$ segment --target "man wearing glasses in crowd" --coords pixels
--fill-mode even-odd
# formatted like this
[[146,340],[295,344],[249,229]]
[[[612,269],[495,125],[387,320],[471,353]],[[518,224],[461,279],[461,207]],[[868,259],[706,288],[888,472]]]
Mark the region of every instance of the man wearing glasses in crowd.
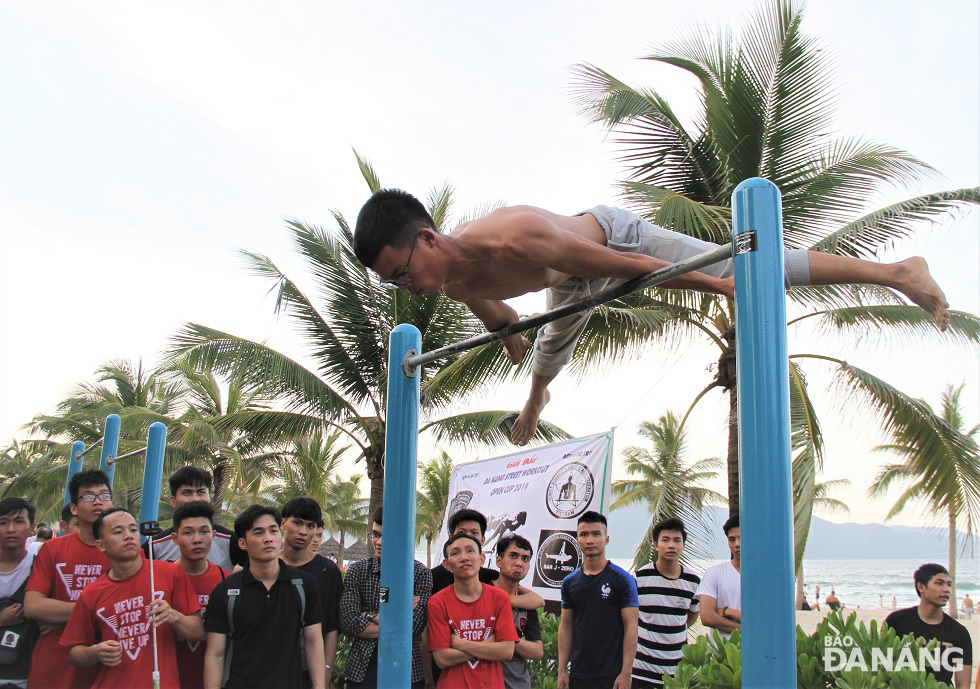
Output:
[[29,689],[68,689],[91,686],[99,671],[98,665],[87,668],[72,667],[68,660],[68,649],[60,646],[61,635],[83,589],[109,569],[109,563],[105,554],[96,548],[92,527],[98,516],[113,506],[109,477],[101,470],[91,470],[76,473],[69,483],[70,507],[79,524],[77,532],[50,541],[38,552],[26,590],[24,607],[26,616],[39,622],[42,634],[34,650],[28,682]]

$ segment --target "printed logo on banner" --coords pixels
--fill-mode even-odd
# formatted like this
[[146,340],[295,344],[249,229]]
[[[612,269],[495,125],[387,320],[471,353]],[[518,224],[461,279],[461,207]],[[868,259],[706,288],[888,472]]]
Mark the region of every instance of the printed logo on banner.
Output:
[[573,571],[581,566],[583,562],[583,555],[578,545],[575,532],[568,531],[542,530],[540,533],[533,584],[539,587],[560,588],[563,579]]
[[449,507],[449,515],[450,517],[457,512],[467,507],[470,503],[473,497],[473,491],[465,490],[457,493],[450,502]]
[[546,496],[546,504],[551,514],[558,518],[572,519],[584,512],[588,507],[594,493],[594,479],[591,472],[587,466],[581,462],[573,461],[562,466],[552,477],[548,485]]

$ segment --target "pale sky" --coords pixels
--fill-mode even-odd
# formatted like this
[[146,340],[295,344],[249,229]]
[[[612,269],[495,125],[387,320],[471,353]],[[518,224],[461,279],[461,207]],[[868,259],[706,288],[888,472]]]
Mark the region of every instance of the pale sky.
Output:
[[[266,253],[301,284],[310,284],[289,248],[283,217],[329,226],[334,208],[352,220],[367,194],[350,150],[354,147],[373,162],[383,183],[423,194],[446,179],[456,186],[459,213],[488,201],[532,204],[567,214],[616,199],[614,183],[622,176],[614,145],[575,110],[570,66],[591,61],[632,84],[654,86],[684,113],[696,103],[692,82],[670,68],[636,59],[658,43],[688,34],[696,22],[736,21],[750,13],[755,2],[694,0],[682,6],[648,2],[344,3],[223,1],[150,3],[128,2],[0,2],[0,438],[25,437],[18,429],[35,414],[48,411],[106,360],[141,357],[152,364],[180,324],[190,320],[271,344],[296,357],[302,354],[285,321],[276,322],[266,284],[244,273],[236,248]],[[970,0],[931,3],[813,0],[804,24],[842,62],[838,132],[886,142],[919,156],[944,174],[927,185],[870,201],[882,203],[928,191],[977,185],[980,169],[979,6]],[[650,350],[637,363],[560,378],[545,417],[579,436],[618,426],[617,448],[635,442],[635,426],[672,408],[681,413],[710,378],[715,352],[695,347],[680,355]],[[820,351],[844,358],[935,404],[944,385],[965,381],[968,423],[980,422],[980,367],[975,353],[935,347],[842,342],[791,332],[790,351]],[[893,500],[869,502],[864,494],[883,456],[869,450],[884,441],[857,408],[838,413],[839,399],[827,392],[827,367],[806,365],[828,441],[824,479],[851,478],[854,487],[838,494],[853,510],[833,521],[881,521]],[[975,213],[930,230],[882,255],[883,261],[925,255],[955,309],[980,313],[978,218]],[[693,415],[690,459],[725,455],[725,399],[710,395]],[[516,382],[492,396],[496,407],[520,408],[527,382]],[[544,309],[542,294],[517,302],[524,313]],[[895,523],[920,524],[923,516],[911,511]],[[458,461],[477,459],[476,454],[453,451]]]

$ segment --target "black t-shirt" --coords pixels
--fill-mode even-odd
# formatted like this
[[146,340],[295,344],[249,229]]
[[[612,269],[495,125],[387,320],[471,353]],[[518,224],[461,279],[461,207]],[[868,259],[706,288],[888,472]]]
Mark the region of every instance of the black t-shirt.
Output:
[[312,576],[316,581],[322,609],[322,631],[324,636],[331,631],[339,630],[339,607],[343,587],[340,569],[334,561],[318,554],[307,563],[296,568]]
[[[928,641],[934,639],[939,640],[942,649],[950,647],[961,649],[962,656],[954,651],[950,651],[950,661],[954,662],[960,657],[964,666],[972,666],[972,641],[968,631],[964,626],[944,613],[942,621],[938,624],[929,624],[920,619],[917,606],[892,612],[884,621],[894,629],[899,636],[904,636],[910,633]],[[938,671],[933,671],[927,663],[926,671],[940,681],[953,684],[953,671],[944,667]]]
[[[450,586],[454,583],[454,575],[441,564],[431,569],[433,584],[433,595],[439,591]],[[500,573],[496,570],[485,567],[481,567],[479,573],[479,580],[485,584],[491,584],[497,580]]]

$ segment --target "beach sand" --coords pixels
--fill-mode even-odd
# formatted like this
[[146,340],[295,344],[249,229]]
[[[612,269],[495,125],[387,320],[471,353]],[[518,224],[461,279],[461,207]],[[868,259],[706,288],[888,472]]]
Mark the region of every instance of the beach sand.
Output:
[[[879,628],[884,619],[893,611],[880,609],[844,609],[845,620],[853,612],[857,614],[856,622],[859,627],[862,622],[869,628],[872,621],[877,620]],[[797,610],[796,615],[797,624],[808,634],[812,634],[827,613],[827,610],[815,611],[803,611]],[[970,620],[961,617],[957,620],[966,627],[970,634],[973,642],[973,648],[974,668],[980,661],[980,616],[975,614]],[[692,631],[696,637],[711,630],[698,623]]]

